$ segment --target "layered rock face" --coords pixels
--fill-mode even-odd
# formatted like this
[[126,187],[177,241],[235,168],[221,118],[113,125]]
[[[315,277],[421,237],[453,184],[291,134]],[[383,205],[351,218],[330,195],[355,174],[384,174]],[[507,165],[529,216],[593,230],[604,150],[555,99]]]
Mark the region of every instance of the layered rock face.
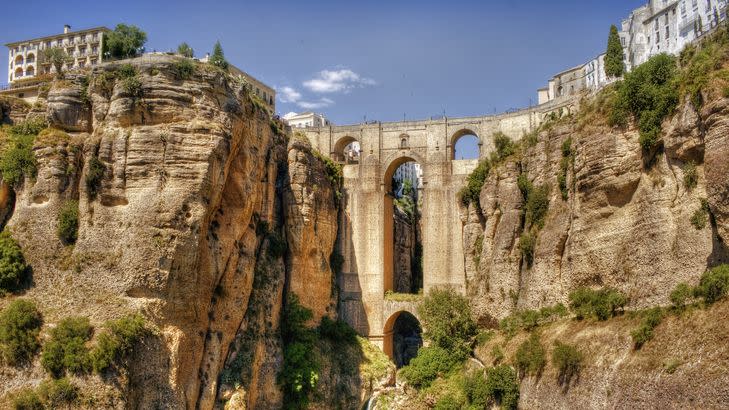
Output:
[[[629,296],[631,306],[635,308],[667,304],[669,292],[680,282],[695,284],[706,268],[729,260],[726,243],[729,239],[729,157],[726,124],[729,113],[726,99],[707,105],[699,114],[688,104],[683,105],[675,117],[664,124],[664,146],[648,165],[638,142],[638,131],[622,131],[596,127],[580,129],[574,124],[560,125],[540,134],[536,145],[527,148],[520,161],[510,160],[492,170],[481,192],[479,205],[462,210],[466,256],[467,293],[481,322],[492,322],[520,309],[533,309],[558,303],[566,303],[569,292],[583,286],[618,288]],[[524,200],[516,180],[524,173],[534,186],[549,185],[549,209],[543,228],[538,232],[532,267],[524,259],[519,244],[524,228]],[[708,200],[711,222],[697,229],[691,222],[692,215],[700,209],[704,198]],[[697,185],[691,189],[683,182],[688,163],[696,164]],[[563,199],[557,179],[564,174],[567,199]],[[562,144],[569,140],[571,153],[564,157]]]
[[[38,139],[34,149],[38,162],[38,178],[28,179],[14,190],[15,202],[9,200],[8,186],[3,186],[4,212],[11,214],[7,224],[33,267],[33,283],[24,296],[36,301],[49,324],[69,315],[89,316],[94,325],[129,312],[142,312],[158,330],[134,353],[126,385],[121,388],[122,400],[108,406],[140,408],[214,408],[216,397],[229,393],[219,391],[219,376],[235,358],[235,340],[248,332],[252,354],[244,391],[236,397],[250,408],[280,407],[281,397],[275,382],[281,359],[278,318],[287,290],[302,294],[302,305],[313,310],[318,318],[331,312],[333,274],[329,265],[337,230],[337,211],[332,187],[320,161],[314,159],[308,146],[287,145],[288,136],[276,133],[267,113],[256,107],[242,84],[205,65],[198,65],[191,77],[180,76],[175,57],[158,57],[128,61],[135,69],[136,88],[119,75],[120,63],[97,67],[89,76],[70,75],[63,81],[53,83],[48,94],[45,116],[53,128],[68,132],[68,138]],[[75,246],[64,246],[56,235],[58,210],[68,200],[79,200],[79,236]],[[28,382],[37,383],[42,371],[30,376],[19,371],[12,383],[1,383],[4,390]],[[87,183],[88,176],[101,165],[103,177],[97,187]],[[17,117],[3,106],[4,117]]]
[[394,244],[393,257],[393,267],[394,291],[401,293],[411,293],[413,285],[413,271],[412,266],[414,255],[414,249],[417,239],[415,233],[415,227],[407,214],[395,205],[393,215],[393,240]]

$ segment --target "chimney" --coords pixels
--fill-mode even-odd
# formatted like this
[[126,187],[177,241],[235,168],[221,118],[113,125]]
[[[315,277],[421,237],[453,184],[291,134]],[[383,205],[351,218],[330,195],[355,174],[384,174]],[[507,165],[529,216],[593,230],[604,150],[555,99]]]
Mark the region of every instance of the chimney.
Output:
[[71,27],[70,25],[66,24],[64,26],[64,34],[66,34],[70,31]]

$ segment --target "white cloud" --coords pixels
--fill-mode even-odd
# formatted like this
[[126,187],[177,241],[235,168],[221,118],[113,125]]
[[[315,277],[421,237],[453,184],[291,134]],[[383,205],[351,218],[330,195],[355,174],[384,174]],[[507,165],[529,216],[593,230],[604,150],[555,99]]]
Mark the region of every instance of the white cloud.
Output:
[[278,90],[279,92],[279,98],[282,103],[295,103],[299,101],[302,97],[301,93],[292,87],[284,86]]
[[320,71],[315,78],[308,80],[303,83],[304,87],[313,92],[320,93],[327,93],[346,92],[354,88],[375,85],[375,81],[371,79],[362,77],[358,74],[348,69],[341,69],[336,71],[326,70]]
[[328,98],[322,98],[317,101],[301,101],[297,103],[298,106],[305,109],[311,110],[324,108],[334,104],[334,101]]

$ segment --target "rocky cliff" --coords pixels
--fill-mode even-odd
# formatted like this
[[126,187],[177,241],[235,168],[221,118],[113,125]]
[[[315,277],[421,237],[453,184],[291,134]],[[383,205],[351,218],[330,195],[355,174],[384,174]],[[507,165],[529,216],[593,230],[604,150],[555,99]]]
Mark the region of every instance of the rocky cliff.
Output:
[[[727,246],[729,223],[727,211],[729,180],[729,146],[726,135],[729,100],[722,99],[707,105],[698,113],[690,103],[683,104],[672,120],[666,121],[663,147],[646,163],[635,129],[619,130],[586,121],[569,120],[553,123],[527,143],[520,155],[513,155],[491,171],[481,191],[479,203],[462,209],[468,296],[481,322],[492,323],[519,309],[531,309],[567,302],[567,295],[576,288],[585,286],[617,288],[629,296],[631,307],[636,308],[667,304],[670,291],[680,282],[695,283],[707,268],[729,260]],[[549,208],[541,229],[526,225],[524,196],[519,183],[520,176],[536,189],[545,188]],[[704,198],[708,203],[708,222],[703,226],[692,225],[692,215],[701,211]],[[527,259],[522,238],[532,232],[531,254]],[[685,183],[688,171],[696,183]]]
[[[7,229],[11,231],[33,269],[33,283],[22,296],[37,302],[47,327],[69,315],[89,317],[95,326],[129,312],[141,312],[155,331],[136,347],[126,373],[114,384],[88,376],[84,380],[94,407],[139,408],[211,408],[228,400],[231,408],[276,408],[283,399],[275,380],[283,359],[278,320],[287,293],[298,293],[303,306],[312,310],[316,321],[326,314],[335,319],[334,275],[329,263],[337,233],[337,208],[334,185],[322,161],[315,157],[306,143],[291,138],[249,91],[244,81],[231,77],[209,65],[195,63],[192,69],[178,58],[160,56],[103,65],[85,74],[71,74],[53,84],[31,113],[23,105],[0,104],[5,121],[18,122],[30,115],[47,120],[50,127],[35,139],[33,153],[37,160],[37,176],[28,175],[15,186],[2,185],[2,203]],[[44,376],[37,359],[29,368],[4,368],[0,391],[5,400],[17,387],[38,385]],[[78,201],[78,238],[73,245],[64,245],[57,236],[59,209],[69,201]],[[1,308],[14,297],[0,299]]]

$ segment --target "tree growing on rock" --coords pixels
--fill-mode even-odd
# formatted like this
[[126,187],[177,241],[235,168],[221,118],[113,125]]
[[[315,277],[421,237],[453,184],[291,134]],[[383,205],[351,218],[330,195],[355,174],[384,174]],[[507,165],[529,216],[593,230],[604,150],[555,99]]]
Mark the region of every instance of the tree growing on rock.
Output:
[[62,71],[64,63],[72,61],[71,57],[67,53],[63,48],[59,47],[52,47],[42,51],[40,55],[43,62],[47,62],[51,64],[55,70],[56,76],[58,78],[63,78],[63,71]]
[[177,50],[177,54],[181,55],[188,58],[192,58],[194,55],[194,51],[190,45],[188,45],[185,41],[178,46]]
[[147,34],[135,25],[118,24],[114,30],[104,35],[104,55],[108,58],[113,58],[120,59],[136,57],[144,52],[144,45],[147,40]]
[[609,77],[620,77],[624,73],[623,50],[617,28],[615,25],[611,25],[610,31],[605,59],[605,74]]
[[212,54],[209,60],[209,63],[224,70],[227,70],[229,64],[225,58],[223,50],[221,45],[218,40],[214,46]]

